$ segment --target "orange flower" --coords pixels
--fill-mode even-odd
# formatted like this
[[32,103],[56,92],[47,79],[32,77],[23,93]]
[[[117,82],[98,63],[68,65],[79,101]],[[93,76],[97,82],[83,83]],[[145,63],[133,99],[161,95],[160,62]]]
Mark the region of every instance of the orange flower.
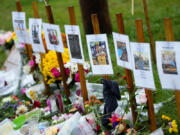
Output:
[[96,96],[92,95],[91,97],[90,95],[90,100],[94,100],[95,101],[96,100]]

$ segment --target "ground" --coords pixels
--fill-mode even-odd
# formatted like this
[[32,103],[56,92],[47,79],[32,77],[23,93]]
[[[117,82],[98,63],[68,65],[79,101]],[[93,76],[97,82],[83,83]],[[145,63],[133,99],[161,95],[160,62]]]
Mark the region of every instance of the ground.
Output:
[[[161,1],[153,0],[147,0],[148,7],[152,30],[153,37],[154,41],[158,40],[160,41],[165,40],[164,23],[164,18],[168,18],[168,17],[172,18],[172,22],[176,42],[180,40],[180,36],[178,35],[180,30],[180,0],[159,0]],[[131,14],[131,0],[109,0],[109,8],[113,26],[113,31],[117,31],[116,19],[115,14],[118,13],[123,13],[126,34],[130,35],[130,41],[137,41],[135,22],[137,18],[143,19],[145,36],[145,40],[148,42],[147,28],[145,24],[145,20],[143,7],[142,0],[135,0],[135,13],[133,17]],[[84,33],[82,23],[81,15],[78,0],[49,0],[52,7],[53,12],[55,20],[55,23],[60,25],[62,32],[64,32],[64,24],[69,24],[69,20],[67,6],[75,6],[75,10],[76,14],[77,22],[80,25],[83,43],[83,47],[84,51],[87,50],[87,47]],[[1,19],[0,24],[0,28],[7,31],[12,29],[11,16],[11,12],[16,10],[15,1],[9,0],[1,0],[0,17]],[[162,101],[165,101],[173,96],[174,96],[174,92],[169,90],[162,90],[160,84],[157,70],[155,65],[153,65],[155,82],[156,82],[156,90],[153,94],[154,102],[158,103]],[[124,73],[124,70],[120,67],[117,66],[114,51],[112,36],[108,37],[111,55],[111,58],[113,65],[115,75],[110,78],[117,81],[121,84],[126,83],[120,79]],[[156,116],[159,123],[161,114],[165,114],[170,116],[173,118],[177,119],[177,114],[176,103],[174,99],[170,102],[166,103],[160,111]],[[32,4],[32,0],[20,0],[22,4],[23,11],[25,11],[28,18],[33,17]],[[44,2],[39,2],[39,9],[40,17],[43,18],[43,21],[47,22],[46,12],[44,6]],[[0,50],[0,64],[2,64],[5,58],[5,53]],[[88,81],[95,82],[100,82],[100,77],[90,77]],[[85,56],[86,60],[88,60],[88,54],[84,53]]]

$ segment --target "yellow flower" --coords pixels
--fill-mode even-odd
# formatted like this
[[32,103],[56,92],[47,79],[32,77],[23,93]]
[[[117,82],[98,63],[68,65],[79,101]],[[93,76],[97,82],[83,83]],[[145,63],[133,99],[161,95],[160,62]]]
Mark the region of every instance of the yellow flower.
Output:
[[164,119],[170,121],[171,119],[171,118],[165,115],[162,115],[162,119]]
[[89,106],[89,104],[87,104],[86,103],[85,108],[88,108]]
[[35,100],[36,96],[36,92],[31,90],[29,93],[29,94],[31,98],[31,99]]
[[5,41],[8,43],[11,41],[11,38],[10,38]]
[[169,133],[172,133],[173,131],[173,129],[171,128],[169,128]]
[[[48,84],[52,84],[53,83],[57,80],[61,80],[62,79],[61,77],[57,78],[54,77],[51,71],[54,68],[59,68],[59,65],[56,53],[55,51],[50,51],[46,54],[45,55],[40,66],[41,66],[41,71],[45,79],[45,80]],[[69,49],[65,48],[65,52],[63,53],[62,54],[63,62],[66,63],[70,61],[69,52],[68,54],[68,50]]]

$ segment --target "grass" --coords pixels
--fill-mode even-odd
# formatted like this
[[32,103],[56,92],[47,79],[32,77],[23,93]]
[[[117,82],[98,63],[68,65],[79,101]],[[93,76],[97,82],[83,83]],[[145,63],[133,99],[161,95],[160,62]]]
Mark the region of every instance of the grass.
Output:
[[[157,41],[165,40],[164,24],[163,20],[168,17],[172,18],[172,22],[174,31],[175,40],[178,41],[180,40],[179,32],[180,30],[180,4],[179,0],[163,0],[159,1],[155,0],[147,0],[148,7],[152,30],[153,37],[154,41],[159,40]],[[113,26],[113,31],[117,31],[117,28],[115,14],[118,13],[123,13],[125,28],[126,33],[130,36],[130,41],[137,41],[135,22],[135,19],[139,18],[143,20],[144,26],[145,41],[149,43],[148,37],[147,28],[145,24],[145,20],[143,8],[142,0],[135,0],[135,14],[133,17],[131,14],[131,0],[109,0],[109,8]],[[87,52],[87,47],[81,17],[80,9],[79,5],[78,0],[50,0],[50,4],[54,13],[55,23],[60,25],[62,33],[64,30],[64,24],[69,24],[69,20],[67,7],[72,5],[75,7],[75,11],[77,20],[77,22],[80,26],[82,37],[83,46],[84,52]],[[12,30],[11,16],[11,12],[16,10],[15,2],[11,0],[1,0],[0,17],[1,18],[0,25],[0,29],[8,30]],[[160,82],[158,77],[158,73],[155,65],[153,65],[155,82],[157,87],[156,92],[153,92],[154,103],[158,103],[166,100],[174,95],[174,91],[162,90],[161,87]],[[125,84],[125,81],[120,79],[124,73],[124,70],[116,65],[116,60],[114,52],[114,47],[113,43],[112,36],[109,36],[108,38],[111,55],[111,59],[113,64],[114,74],[111,78],[117,81],[122,85]],[[157,121],[160,121],[161,114],[166,114],[170,116],[175,119],[178,119],[177,115],[177,111],[175,102],[174,100],[164,105],[156,116]],[[26,13],[27,18],[33,17],[32,4],[32,0],[21,0],[21,2],[23,9]],[[47,18],[46,13],[43,1],[39,5],[39,12],[40,16],[43,20],[43,21],[47,22]],[[90,77],[88,81],[95,82],[100,82],[100,77]],[[0,55],[0,65],[4,59],[4,54],[1,50]],[[88,60],[88,53],[84,53],[86,60]]]

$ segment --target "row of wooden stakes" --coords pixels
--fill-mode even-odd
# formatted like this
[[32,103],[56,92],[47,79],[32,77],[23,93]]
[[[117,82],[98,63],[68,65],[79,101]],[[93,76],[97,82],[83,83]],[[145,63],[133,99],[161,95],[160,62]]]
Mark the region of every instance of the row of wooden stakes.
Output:
[[[135,122],[137,117],[136,106],[136,102],[135,97],[132,97],[134,89],[133,77],[132,76],[131,70],[127,69],[124,69],[125,73],[125,77],[127,82],[129,91],[130,99],[130,104],[132,112],[133,121]],[[148,101],[147,103],[148,107],[148,114],[150,127],[150,131],[154,131],[157,127],[156,124],[154,108],[153,103],[152,91],[147,89],[145,89]],[[80,79],[81,89],[82,96],[84,101],[88,100],[88,96],[83,66],[84,65],[78,64],[78,70]],[[65,72],[64,66],[61,53],[56,52],[60,69],[62,73],[62,79],[65,91],[65,93],[67,98],[70,96],[70,92],[67,84],[66,83],[67,78]],[[171,20],[170,18],[164,20],[165,28],[165,32],[166,40],[169,41],[173,41],[174,39]],[[136,25],[137,38],[138,42],[145,42],[144,35],[143,27],[143,23],[141,19],[138,19],[135,21]],[[125,34],[125,30],[123,21],[123,17],[121,13],[120,14],[116,14],[116,17],[118,29],[118,33]],[[98,18],[97,14],[92,14],[92,16],[91,16],[94,32],[94,34],[101,34],[99,26]],[[71,25],[76,25],[76,19],[73,5],[72,7],[68,7],[70,22]],[[50,4],[45,6],[49,23],[54,24],[54,19]],[[180,118],[180,93],[179,91],[175,91],[176,100],[178,112],[179,120]],[[39,15],[37,2],[33,2],[32,5],[33,6],[34,18],[39,18]],[[27,45],[25,46],[27,54],[30,59],[32,58],[32,50],[31,45]],[[22,9],[21,4],[18,0],[16,3],[17,11],[22,13]],[[49,86],[45,83],[46,87],[46,93],[49,94],[50,92]],[[104,75],[103,78],[109,79],[108,75]],[[43,58],[43,54],[41,54],[41,58]]]

